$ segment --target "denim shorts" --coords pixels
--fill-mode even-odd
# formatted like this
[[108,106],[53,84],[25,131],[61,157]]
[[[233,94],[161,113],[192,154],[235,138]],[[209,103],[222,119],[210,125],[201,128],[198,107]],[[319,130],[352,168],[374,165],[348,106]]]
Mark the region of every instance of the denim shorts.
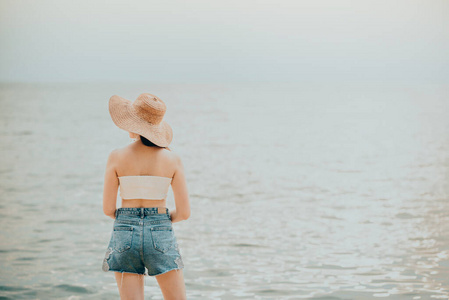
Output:
[[108,271],[136,273],[143,275],[153,276],[165,273],[172,270],[181,269],[184,267],[170,217],[168,208],[161,208],[154,207],[150,208],[118,208],[115,213],[116,217],[114,222],[110,240],[103,262],[102,271]]

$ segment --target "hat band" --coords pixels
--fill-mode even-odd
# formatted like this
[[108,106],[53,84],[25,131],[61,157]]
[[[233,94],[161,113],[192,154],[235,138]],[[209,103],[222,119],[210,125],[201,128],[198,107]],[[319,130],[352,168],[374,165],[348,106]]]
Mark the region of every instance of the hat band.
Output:
[[142,119],[152,124],[160,124],[163,118],[164,114],[162,111],[162,116],[160,111],[154,110],[149,110],[148,107],[142,107],[142,105],[134,105],[135,103],[132,104],[138,116]]

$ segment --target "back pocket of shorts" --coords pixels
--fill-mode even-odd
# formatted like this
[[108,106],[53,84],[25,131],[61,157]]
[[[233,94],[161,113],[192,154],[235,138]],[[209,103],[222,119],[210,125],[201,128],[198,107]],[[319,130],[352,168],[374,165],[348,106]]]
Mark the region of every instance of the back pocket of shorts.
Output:
[[115,226],[113,230],[113,242],[114,240],[113,246],[116,251],[120,253],[121,253],[131,248],[132,245],[133,227],[129,226]]
[[172,227],[166,226],[159,226],[157,227],[152,227],[150,231],[151,231],[154,249],[163,253],[167,252],[169,250],[173,247],[175,243],[174,238]]

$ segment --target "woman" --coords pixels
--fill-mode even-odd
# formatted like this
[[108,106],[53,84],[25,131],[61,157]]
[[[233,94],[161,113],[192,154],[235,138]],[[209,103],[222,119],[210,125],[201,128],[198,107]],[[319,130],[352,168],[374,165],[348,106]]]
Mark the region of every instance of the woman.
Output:
[[[103,271],[114,271],[121,299],[144,299],[144,275],[155,276],[165,299],[186,299],[185,287],[182,269],[184,267],[172,226],[173,223],[188,219],[190,215],[190,207],[183,166],[180,158],[167,147],[172,139],[172,128],[163,119],[166,109],[164,102],[152,94],[143,93],[133,102],[116,95],[112,96],[109,101],[109,112],[114,123],[120,128],[129,132],[129,136],[136,139],[134,143],[122,148],[113,150],[108,156],[104,182],[103,207],[104,213],[114,219],[112,235],[103,262]],[[170,211],[166,207],[166,195],[171,184],[176,208]],[[116,209],[117,193],[120,185],[121,207]]]

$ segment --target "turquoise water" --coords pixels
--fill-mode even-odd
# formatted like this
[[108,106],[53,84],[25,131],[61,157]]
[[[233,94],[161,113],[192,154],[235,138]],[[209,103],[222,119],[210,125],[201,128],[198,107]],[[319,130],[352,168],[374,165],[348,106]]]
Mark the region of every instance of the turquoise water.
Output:
[[[184,270],[188,299],[449,299],[449,114],[448,87],[428,85],[374,85],[342,86],[289,84],[157,85],[136,83],[129,84],[2,84],[0,89],[1,159],[0,163],[1,219],[0,296],[5,299],[118,299],[118,291],[113,274],[100,270],[114,221],[102,213],[103,174],[107,156],[111,150],[131,142],[127,133],[114,125],[108,114],[108,100],[114,93],[133,100],[142,92],[152,92],[166,102],[168,109],[166,116],[174,131],[172,147],[184,160],[193,213],[188,221],[174,224],[185,266]],[[155,278],[146,280],[145,292],[147,299],[162,299]],[[167,206],[174,207],[171,189]]]

